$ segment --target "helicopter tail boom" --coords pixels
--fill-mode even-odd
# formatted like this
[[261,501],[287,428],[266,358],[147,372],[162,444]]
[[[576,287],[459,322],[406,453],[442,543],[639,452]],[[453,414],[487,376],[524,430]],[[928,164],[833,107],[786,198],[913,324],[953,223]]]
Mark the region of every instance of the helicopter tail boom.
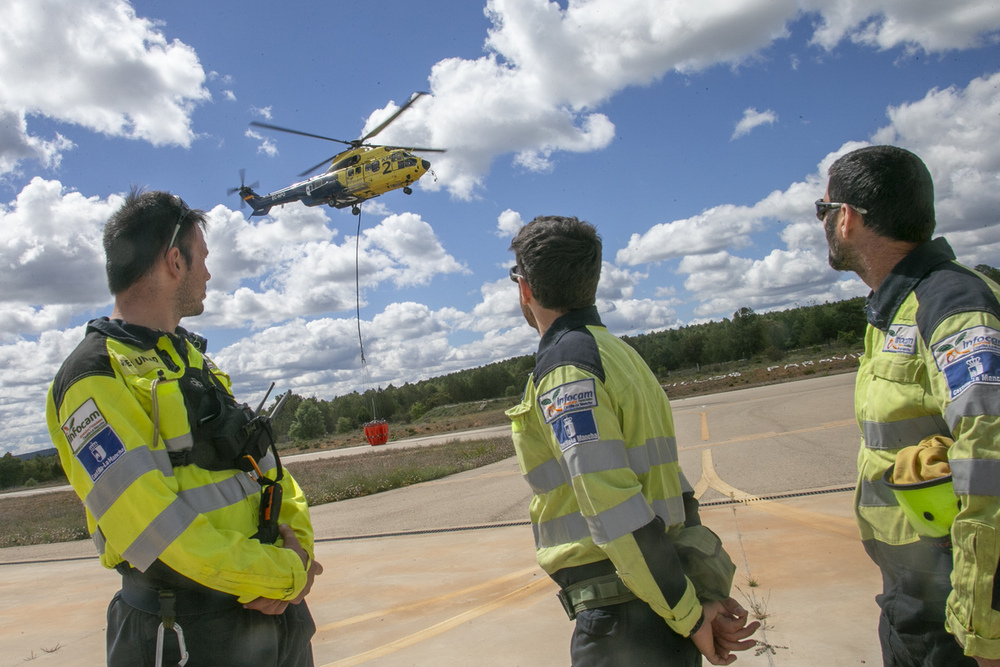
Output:
[[250,205],[253,210],[250,216],[262,216],[267,215],[270,210],[272,205],[248,187],[244,186],[240,191],[240,196],[243,201]]

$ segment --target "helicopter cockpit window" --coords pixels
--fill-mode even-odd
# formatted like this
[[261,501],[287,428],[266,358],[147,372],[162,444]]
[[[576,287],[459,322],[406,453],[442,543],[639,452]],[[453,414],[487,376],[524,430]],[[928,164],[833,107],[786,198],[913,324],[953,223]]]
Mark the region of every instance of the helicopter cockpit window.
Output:
[[391,160],[395,162],[401,160],[403,155],[402,152],[394,152],[390,157]]

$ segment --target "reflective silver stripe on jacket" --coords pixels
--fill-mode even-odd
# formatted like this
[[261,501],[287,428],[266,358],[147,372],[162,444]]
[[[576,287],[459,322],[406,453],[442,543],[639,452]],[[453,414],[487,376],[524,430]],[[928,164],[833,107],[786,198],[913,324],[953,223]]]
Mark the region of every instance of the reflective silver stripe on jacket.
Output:
[[546,548],[581,541],[591,536],[587,522],[581,513],[577,511],[539,524],[532,524],[536,548]]
[[235,504],[260,491],[260,485],[254,481],[246,474],[238,474],[218,482],[180,491],[178,495],[198,513],[206,513]]
[[951,432],[942,415],[929,415],[891,422],[884,422],[864,421],[862,425],[865,444],[866,448],[876,450],[891,450],[917,444],[926,437],[940,434],[950,436]]
[[[675,438],[669,438],[653,438],[643,445],[625,450],[627,454],[627,463],[621,456],[622,440],[602,441],[577,445],[566,452],[562,463],[556,459],[550,459],[537,466],[523,476],[536,495],[548,493],[569,482],[570,477],[587,473],[600,472],[627,467],[638,475],[650,472],[652,466],[677,462]],[[683,490],[692,492],[693,488],[682,475],[681,483]]]
[[991,416],[1000,415],[1000,393],[996,389],[995,385],[974,384],[952,401],[946,410],[945,414],[947,423],[952,432],[962,417]]
[[898,502],[895,497],[891,489],[886,486],[882,480],[871,481],[869,480],[862,480],[861,485],[861,494],[859,505],[869,507],[882,507],[897,506]]
[[168,438],[163,438],[163,442],[167,451],[174,452],[182,451],[193,447],[193,435],[189,432],[182,435],[167,439]]
[[170,544],[172,544],[197,517],[197,512],[178,497],[169,505],[146,527],[129,547],[123,551],[122,555],[133,566],[140,570],[146,570]]
[[988,459],[953,459],[949,461],[953,477],[954,490],[956,494],[969,495],[1000,496],[1000,460]]
[[274,454],[272,449],[269,448],[266,454],[258,463],[258,467],[264,474],[276,468],[276,463]]
[[159,557],[162,552],[201,514],[208,513],[237,503],[260,490],[259,485],[243,473],[225,479],[219,482],[181,491],[176,499],[160,513],[122,554],[134,567],[143,570]]
[[639,474],[648,473],[653,466],[677,462],[678,458],[676,448],[676,437],[657,437],[649,439],[641,446],[635,447],[628,450],[629,464],[632,470]]
[[601,441],[580,443],[566,450],[563,457],[571,477],[575,478],[590,473],[600,473],[629,467],[629,461],[625,449],[624,441],[618,440],[599,440]]
[[662,519],[667,526],[685,522],[686,514],[682,497],[673,497],[675,498],[653,500],[651,504],[654,513]]
[[106,540],[99,526],[96,531],[90,535],[98,554],[98,556],[103,556],[106,549]]
[[[579,511],[532,526],[537,548],[546,548],[580,541],[592,536],[596,544],[605,543],[642,527],[652,520],[654,514],[662,519],[667,526],[685,522],[685,513],[682,497],[652,501],[652,515],[648,511],[649,506],[641,494],[637,494],[625,502],[587,520]],[[607,521],[620,521],[624,522],[616,531],[609,531],[604,526]],[[630,528],[636,521],[641,523]]]
[[637,493],[626,500],[592,517],[586,517],[594,542],[599,545],[604,544],[631,533],[652,521],[655,515],[649,504],[641,493]]
[[[578,511],[533,526],[536,548],[544,548],[577,542],[590,538],[597,544],[603,544],[628,534],[649,523],[654,517],[654,511],[641,494],[636,494],[623,502],[593,517],[585,517]],[[664,513],[675,517],[676,509],[667,501],[662,501]],[[681,503],[680,516],[683,521],[683,508]],[[681,502],[680,498],[671,500]]]
[[686,477],[682,470],[678,472],[681,484],[682,493],[693,493],[694,489]]
[[645,444],[627,449],[623,440],[603,440],[595,442],[577,444],[564,452],[568,468],[573,477],[588,473],[596,473],[628,468],[637,475],[649,473],[652,467],[677,461],[675,438],[658,437],[647,440]]
[[166,476],[174,476],[167,453],[163,450],[151,451],[145,445],[128,451],[102,474],[84,500],[85,506],[98,521],[121,495],[140,477],[150,471],[159,470]]
[[563,467],[558,460],[553,458],[546,461],[536,467],[523,476],[531,488],[535,495],[542,495],[550,492],[569,482],[569,476],[567,471]]

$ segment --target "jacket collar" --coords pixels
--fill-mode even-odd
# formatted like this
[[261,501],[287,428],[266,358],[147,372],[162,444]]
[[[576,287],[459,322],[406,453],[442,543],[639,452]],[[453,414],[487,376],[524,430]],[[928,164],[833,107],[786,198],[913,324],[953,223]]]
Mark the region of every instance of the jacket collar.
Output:
[[916,247],[894,267],[886,278],[879,286],[877,290],[870,293],[866,302],[866,314],[868,322],[873,326],[883,331],[888,330],[890,323],[903,302],[925,276],[940,265],[955,260],[956,256],[943,236]]
[[539,355],[551,347],[555,346],[566,333],[589,325],[604,326],[600,318],[596,305],[580,309],[569,311],[554,320],[541,338],[538,350]]
[[[156,347],[161,336],[168,335],[163,332],[117,319],[112,320],[106,317],[101,317],[88,322],[86,333],[96,331],[106,336],[136,347],[150,349]],[[205,353],[207,349],[207,339],[199,335],[190,332],[178,326],[172,335],[190,342],[200,353]]]

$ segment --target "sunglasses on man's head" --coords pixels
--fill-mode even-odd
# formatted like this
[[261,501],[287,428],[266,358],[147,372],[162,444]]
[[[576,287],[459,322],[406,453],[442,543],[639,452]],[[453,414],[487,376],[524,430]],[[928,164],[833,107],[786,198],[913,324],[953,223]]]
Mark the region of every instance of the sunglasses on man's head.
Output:
[[837,202],[830,202],[820,199],[815,201],[816,211],[816,215],[819,220],[825,220],[827,212],[844,206],[849,206],[862,215],[867,214],[868,210],[853,205]]
[[180,230],[182,222],[187,215],[192,211],[183,201],[178,198],[180,209],[180,214],[176,223],[169,243],[166,252],[168,252],[173,248]]

